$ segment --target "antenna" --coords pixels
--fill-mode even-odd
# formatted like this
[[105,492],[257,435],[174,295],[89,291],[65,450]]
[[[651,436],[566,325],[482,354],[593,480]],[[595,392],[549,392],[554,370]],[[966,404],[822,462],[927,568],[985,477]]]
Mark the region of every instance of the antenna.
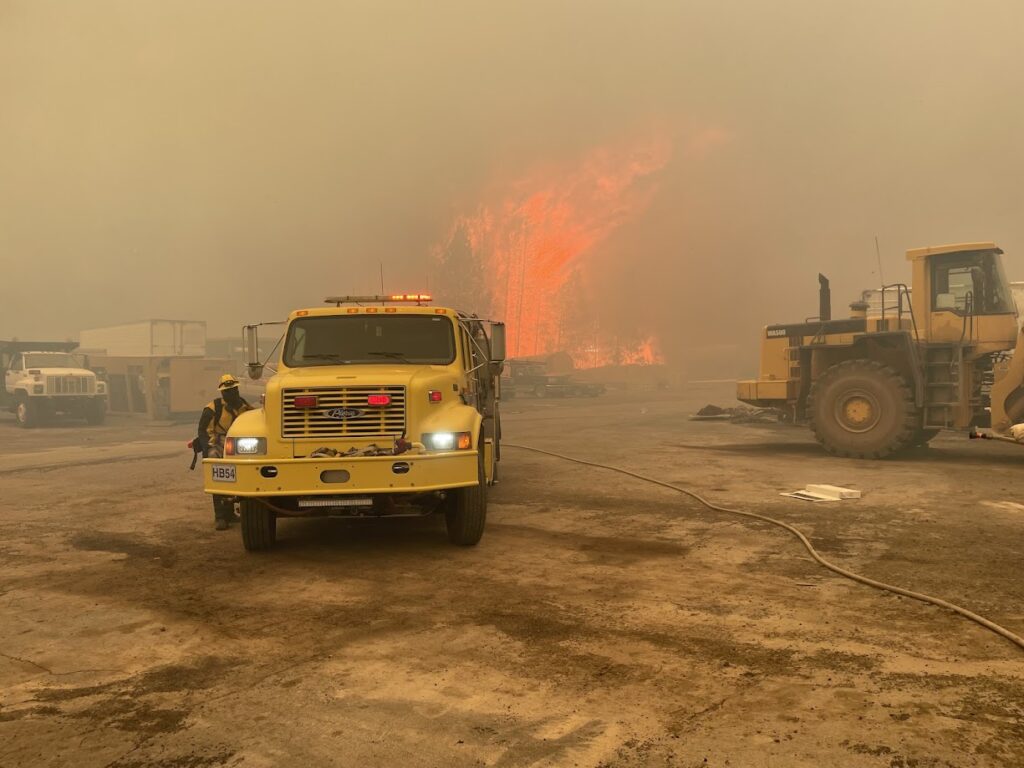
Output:
[[877,235],[875,235],[874,240],[875,240],[876,256],[878,265],[879,277],[880,281],[883,287],[885,284],[884,277],[882,271],[882,263],[881,259],[880,252],[879,240]]
[[380,275],[381,294],[384,294],[384,282],[383,263],[379,261]]

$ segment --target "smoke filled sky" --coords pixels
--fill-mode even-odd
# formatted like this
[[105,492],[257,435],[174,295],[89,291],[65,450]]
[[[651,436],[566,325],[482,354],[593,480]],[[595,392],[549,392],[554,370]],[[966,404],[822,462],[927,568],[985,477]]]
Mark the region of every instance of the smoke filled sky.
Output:
[[208,320],[211,335],[233,334],[243,322],[275,319],[326,294],[377,291],[382,262],[387,290],[438,289],[432,255],[459,217],[504,200],[515,183],[574,170],[595,150],[657,142],[672,148],[663,167],[650,175],[647,202],[586,254],[607,324],[641,318],[658,332],[667,347],[737,343],[752,349],[760,325],[816,314],[816,271],[828,273],[838,305],[879,282],[873,237],[881,239],[885,280],[910,279],[901,251],[925,244],[992,239],[1004,247],[1010,279],[1024,279],[1024,63],[1022,2],[944,0],[679,2],[580,0],[576,2],[189,2],[0,0],[0,338],[64,338],[87,328],[154,317]]

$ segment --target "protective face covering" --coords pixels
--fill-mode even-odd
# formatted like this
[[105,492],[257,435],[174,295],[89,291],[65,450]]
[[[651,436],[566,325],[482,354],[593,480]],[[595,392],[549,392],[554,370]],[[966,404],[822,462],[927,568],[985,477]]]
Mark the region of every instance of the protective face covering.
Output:
[[223,390],[223,400],[230,408],[235,409],[242,404],[242,400],[239,389],[236,387],[232,387],[227,389]]

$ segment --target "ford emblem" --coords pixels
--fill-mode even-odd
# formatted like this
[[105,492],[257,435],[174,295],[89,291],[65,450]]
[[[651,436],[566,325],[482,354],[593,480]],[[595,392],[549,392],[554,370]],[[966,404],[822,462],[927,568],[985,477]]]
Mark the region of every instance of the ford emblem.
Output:
[[364,415],[363,411],[357,409],[347,408],[334,408],[326,411],[325,416],[332,419],[343,420],[355,419]]

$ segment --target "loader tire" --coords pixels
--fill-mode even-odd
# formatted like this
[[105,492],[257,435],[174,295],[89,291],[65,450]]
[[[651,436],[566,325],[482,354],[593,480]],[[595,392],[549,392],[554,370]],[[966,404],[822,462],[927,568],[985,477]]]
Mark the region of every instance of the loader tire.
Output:
[[276,515],[270,508],[252,499],[241,499],[240,504],[242,540],[244,548],[248,551],[261,551],[271,549],[276,541]]
[[877,459],[886,457],[912,444],[918,430],[919,416],[910,387],[902,376],[891,368],[877,361],[866,359],[859,359],[841,362],[827,369],[812,386],[808,404],[811,426],[818,441],[830,453],[844,457]]
[[910,443],[911,447],[927,447],[928,443],[942,431],[939,429],[934,429],[918,428],[915,433]]
[[449,493],[446,503],[445,515],[448,538],[454,544],[462,546],[476,545],[481,539],[486,521],[487,501],[487,484],[483,465],[484,443],[481,435],[478,450],[478,485],[456,489]]

